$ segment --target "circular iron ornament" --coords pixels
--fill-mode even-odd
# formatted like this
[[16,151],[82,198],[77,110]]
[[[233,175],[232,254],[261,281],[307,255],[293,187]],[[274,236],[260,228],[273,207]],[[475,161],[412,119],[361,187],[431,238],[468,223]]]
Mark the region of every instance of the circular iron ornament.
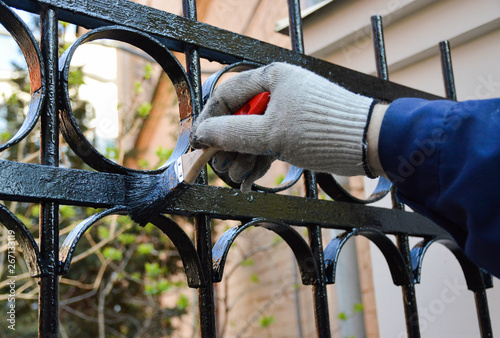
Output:
[[[192,89],[187,76],[182,66],[177,59],[166,46],[154,38],[139,31],[119,26],[107,26],[90,31],[82,36],[69,47],[61,57],[59,61],[59,87],[61,91],[60,118],[61,132],[71,148],[86,164],[98,171],[125,174],[143,173],[148,174],[157,174],[161,172],[189,149],[189,133],[192,123]],[[169,77],[175,88],[179,104],[180,122],[180,129],[176,147],[167,162],[158,169],[146,171],[127,168],[116,163],[103,156],[87,139],[78,126],[72,111],[69,96],[68,79],[71,60],[77,48],[85,43],[101,39],[115,40],[130,44],[142,50],[151,56],[162,68]]]
[[[22,250],[26,264],[32,277],[37,277],[48,272],[41,259],[38,245],[30,232],[23,222],[6,207],[0,204],[0,223],[4,225],[7,229],[9,235],[14,236]],[[8,242],[13,242],[9,238]]]
[[432,238],[427,238],[421,241],[414,246],[411,251],[412,269],[413,276],[415,283],[420,283],[423,263],[424,258],[427,251],[430,246],[435,243],[439,243],[446,247],[455,257],[460,265],[463,272],[469,290],[474,291],[478,291],[486,287],[492,287],[491,282],[491,275],[484,271],[472,262],[469,259],[461,248],[457,244],[454,240],[449,237],[434,237]]
[[336,201],[348,202],[360,204],[367,204],[372,203],[378,201],[387,195],[391,191],[392,184],[389,180],[383,177],[379,177],[377,185],[375,189],[369,197],[365,199],[361,199],[356,197],[352,195],[339,184],[335,179],[332,174],[322,173],[316,173],[317,181],[319,185],[326,194]]
[[[201,262],[191,239],[178,224],[169,218],[163,215],[157,215],[151,219],[151,223],[164,233],[171,241],[177,249],[183,263],[184,268],[189,286],[194,288],[203,286],[207,284],[203,276]],[[111,215],[128,215],[127,207],[122,206],[115,207],[98,213],[88,217],[77,225],[66,237],[59,251],[59,258],[60,268],[58,273],[61,275],[68,272],[77,246],[80,240],[87,231],[100,220]],[[0,220],[2,220],[2,210],[0,205]]]
[[313,254],[308,244],[298,232],[288,224],[262,219],[256,219],[248,223],[233,227],[223,233],[223,234],[217,241],[212,250],[212,258],[213,280],[216,283],[222,280],[226,259],[232,245],[238,236],[247,229],[253,226],[263,227],[275,233],[286,242],[294,254],[298,264],[301,275],[303,285],[311,285],[320,280],[319,275],[319,271]]
[[394,243],[384,233],[374,229],[368,228],[356,228],[351,231],[347,231],[333,239],[327,246],[324,251],[325,269],[326,280],[327,284],[331,284],[335,283],[336,275],[336,270],[341,250],[348,240],[358,235],[362,235],[376,245],[384,256],[388,265],[394,284],[399,286],[408,284],[410,281],[410,277],[406,268],[405,262],[400,252]]
[[[243,61],[241,62],[235,63],[211,75],[204,83],[202,87],[203,105],[204,105],[215,89],[217,83],[223,75],[232,72],[239,72],[260,67],[264,65],[252,62]],[[278,186],[273,188],[265,187],[255,184],[252,186],[252,190],[271,192],[277,192],[285,190],[294,185],[300,178],[303,172],[303,169],[290,165],[289,171],[284,179]],[[241,183],[236,183],[232,181],[227,173],[221,173],[215,172],[225,183],[234,188],[240,189]]]
[[30,133],[34,127],[37,121],[44,103],[45,97],[44,70],[42,58],[40,50],[36,40],[27,26],[18,15],[14,13],[11,9],[2,2],[0,2],[0,22],[12,36],[21,50],[27,64],[30,81],[30,90],[31,98],[30,103],[26,117],[19,130],[5,143],[0,146],[0,152],[18,143]]

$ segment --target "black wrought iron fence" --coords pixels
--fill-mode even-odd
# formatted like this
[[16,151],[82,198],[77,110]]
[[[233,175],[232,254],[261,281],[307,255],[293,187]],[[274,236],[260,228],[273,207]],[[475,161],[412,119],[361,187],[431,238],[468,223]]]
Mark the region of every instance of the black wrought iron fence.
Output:
[[[2,152],[29,135],[37,121],[41,120],[41,165],[28,164],[2,160],[0,164],[0,197],[5,200],[40,203],[40,237],[37,244],[25,225],[6,207],[0,206],[0,222],[15,234],[32,276],[39,280],[39,337],[58,336],[58,278],[70,268],[72,257],[80,238],[97,220],[112,214],[130,214],[133,219],[137,205],[131,203],[130,177],[152,177],[159,174],[179,156],[188,150],[187,136],[192,122],[200,111],[203,101],[216,77],[202,89],[199,59],[204,58],[230,65],[225,71],[238,70],[279,61],[296,64],[315,72],[355,92],[390,101],[400,97],[438,98],[430,94],[389,82],[380,17],[373,17],[372,24],[379,79],[304,55],[299,0],[288,0],[292,51],[198,22],[195,0],[183,0],[184,17],[178,16],[124,0],[3,0],[0,4],[0,21],[16,40],[24,55],[29,70],[31,89],[31,103],[27,117],[19,131],[7,142],[0,146]],[[267,228],[282,237],[292,250],[299,266],[303,284],[312,285],[317,337],[330,337],[330,331],[326,285],[335,282],[336,263],[343,246],[352,237],[359,235],[366,237],[379,247],[388,263],[394,284],[402,287],[408,337],[420,337],[415,285],[419,281],[423,257],[430,245],[439,241],[452,251],[462,267],[468,287],[475,295],[480,330],[483,337],[492,337],[492,332],[485,289],[492,286],[491,277],[470,262],[447,234],[428,220],[416,214],[405,212],[396,200],[392,210],[365,206],[390,192],[390,183],[381,179],[373,195],[366,200],[356,199],[340,187],[331,176],[292,168],[283,185],[276,188],[254,187],[254,192],[242,193],[236,189],[214,187],[206,184],[206,173],[180,196],[169,196],[161,201],[162,213],[147,220],[163,231],[176,246],[182,259],[189,286],[198,289],[201,337],[216,337],[213,283],[223,279],[224,264],[232,243],[246,228],[258,226]],[[150,172],[135,171],[113,163],[93,148],[75,123],[67,93],[67,73],[72,54],[80,44],[102,38],[123,41],[142,49],[159,63],[174,83],[179,101],[181,123],[178,144],[169,162],[161,169]],[[59,244],[58,207],[63,204],[108,208],[82,222]],[[90,32],[77,41],[59,60],[58,49],[58,19],[88,28]],[[58,168],[59,131],[78,156],[95,171]],[[11,7],[39,14],[41,24],[41,44],[36,42],[26,25],[12,12]],[[454,85],[448,44],[444,41],[441,45],[444,75],[448,98],[455,99]],[[229,230],[218,239],[211,239],[210,218],[239,220],[242,224]],[[182,228],[164,214],[194,216],[196,238],[194,244]],[[306,180],[306,197],[294,197],[274,193],[296,183],[301,174]],[[324,249],[321,231],[324,227],[345,230],[344,234],[336,238]],[[181,66],[169,50],[186,53],[186,70]],[[307,227],[310,241],[305,241],[292,226]],[[335,201],[318,200],[319,185]],[[412,236],[422,237],[423,241],[411,249],[407,239]],[[389,234],[397,236],[396,245],[388,238]]]

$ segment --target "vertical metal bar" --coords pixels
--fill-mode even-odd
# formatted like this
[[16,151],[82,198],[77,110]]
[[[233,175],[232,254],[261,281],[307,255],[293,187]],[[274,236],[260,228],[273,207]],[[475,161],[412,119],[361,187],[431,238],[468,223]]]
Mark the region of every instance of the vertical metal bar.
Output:
[[[324,265],[324,258],[321,227],[317,226],[308,226],[309,241],[312,251],[315,256],[320,274],[320,279],[313,287],[313,293],[315,309],[316,329],[318,337],[331,337],[328,303]],[[302,23],[299,0],[288,0],[289,18],[289,28],[292,50],[304,54],[304,49]],[[318,199],[318,190],[316,176],[314,172],[308,171],[304,171],[305,186],[307,198]]]
[[[383,34],[383,25],[382,18],[379,14],[371,17],[371,26],[373,43],[374,47],[376,68],[378,77],[385,80],[389,80],[388,68],[386,55],[385,42]],[[394,186],[391,189],[391,198],[394,209],[398,209],[403,210],[404,206],[398,199],[395,193],[396,193]]]
[[[39,285],[39,337],[58,337],[58,282],[59,222],[58,215],[60,206],[56,203],[47,203],[40,204],[40,254],[42,262],[46,265],[48,274],[40,276]],[[57,92],[56,88],[58,53],[58,22],[56,10],[50,8],[43,8],[40,14],[41,26],[41,49],[45,62],[47,96],[45,108],[41,115],[41,144],[40,149],[41,165],[58,166],[59,160],[59,147],[58,142],[59,138],[57,108]]]
[[[454,75],[451,56],[451,51],[449,41],[442,41],[439,45],[441,59],[441,63],[446,96],[448,99],[457,100],[457,96],[454,78]],[[474,290],[475,301],[481,337],[493,337],[491,323],[485,286],[484,285],[478,290]]]
[[[375,58],[378,77],[388,81],[389,78],[387,62],[382,18],[379,14],[371,17],[371,21],[372,35],[375,53]],[[402,290],[406,324],[408,337],[413,338],[420,337],[419,321],[417,304],[416,300],[415,283],[411,277],[408,284],[402,286]],[[408,276],[412,276],[412,271],[410,249],[408,236],[404,235],[397,235],[396,238],[398,247],[405,261]],[[392,196],[393,208],[398,209],[403,209],[403,205],[398,200],[393,189],[391,192]]]
[[442,41],[439,45],[440,49],[441,61],[445,90],[447,98],[453,100],[457,100],[456,90],[453,71],[451,58],[450,45],[448,41]]
[[487,297],[485,288],[483,288],[474,292],[477,313],[478,317],[480,332],[482,338],[489,338],[493,337],[490,315],[488,305]]
[[371,17],[372,37],[374,46],[376,66],[377,70],[377,76],[382,79],[387,80],[389,79],[387,62],[386,55],[385,43],[383,33],[383,24],[381,16],[377,15]]
[[[201,261],[206,284],[198,289],[198,300],[200,327],[200,333],[201,337],[216,337],[216,319],[214,295],[214,289],[212,281],[212,248],[211,225],[210,218],[204,215],[199,215],[195,217],[195,238],[197,251]],[[195,47],[190,47],[185,51],[188,76],[191,82],[194,94],[193,98],[193,114],[196,119],[201,110],[202,95],[201,88],[201,71],[199,51]],[[183,16],[192,20],[197,20],[196,0],[183,0]],[[206,168],[201,173],[198,183],[207,184],[208,182]]]
[[303,31],[302,28],[302,21],[300,9],[300,0],[288,0],[289,18],[289,33],[291,40],[291,44],[292,50],[302,54],[304,53]]
[[420,336],[419,317],[416,298],[415,285],[411,272],[411,257],[408,236],[404,235],[397,235],[396,237],[397,245],[404,259],[407,269],[406,273],[410,276],[409,283],[405,285],[402,285],[402,289],[404,308],[408,338],[419,338]]

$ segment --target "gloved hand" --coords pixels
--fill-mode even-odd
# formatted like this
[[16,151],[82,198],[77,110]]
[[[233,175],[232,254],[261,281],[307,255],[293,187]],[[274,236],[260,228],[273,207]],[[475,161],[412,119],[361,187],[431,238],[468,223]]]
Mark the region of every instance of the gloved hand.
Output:
[[[201,114],[193,126],[190,140],[193,147],[200,148],[211,146],[223,150],[214,157],[212,164],[215,171],[227,172],[234,182],[242,182],[242,191],[249,190],[253,182],[265,174],[273,160],[278,159],[306,169],[346,176],[365,175],[372,176],[366,163],[366,129],[369,115],[375,100],[351,92],[305,69],[284,63],[274,63],[267,66],[243,72],[220,84],[206,104]],[[271,92],[270,100],[264,115],[230,116],[254,96],[265,91]]]

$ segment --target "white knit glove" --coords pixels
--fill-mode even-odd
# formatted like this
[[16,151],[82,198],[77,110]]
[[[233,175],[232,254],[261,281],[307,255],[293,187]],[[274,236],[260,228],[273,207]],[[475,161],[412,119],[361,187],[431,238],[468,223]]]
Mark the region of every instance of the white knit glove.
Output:
[[[274,159],[280,159],[302,168],[346,176],[365,175],[372,176],[366,164],[366,147],[365,136],[367,123],[374,99],[355,94],[305,69],[284,63],[274,63],[264,67],[243,72],[220,84],[206,104],[201,114],[193,126],[191,137],[191,145],[196,148],[211,146],[223,150],[214,157],[212,165],[216,171],[229,173],[230,178],[236,182],[243,182],[241,190],[249,190],[253,182],[265,174]],[[270,100],[264,115],[230,116],[254,96],[265,91],[271,92]]]

